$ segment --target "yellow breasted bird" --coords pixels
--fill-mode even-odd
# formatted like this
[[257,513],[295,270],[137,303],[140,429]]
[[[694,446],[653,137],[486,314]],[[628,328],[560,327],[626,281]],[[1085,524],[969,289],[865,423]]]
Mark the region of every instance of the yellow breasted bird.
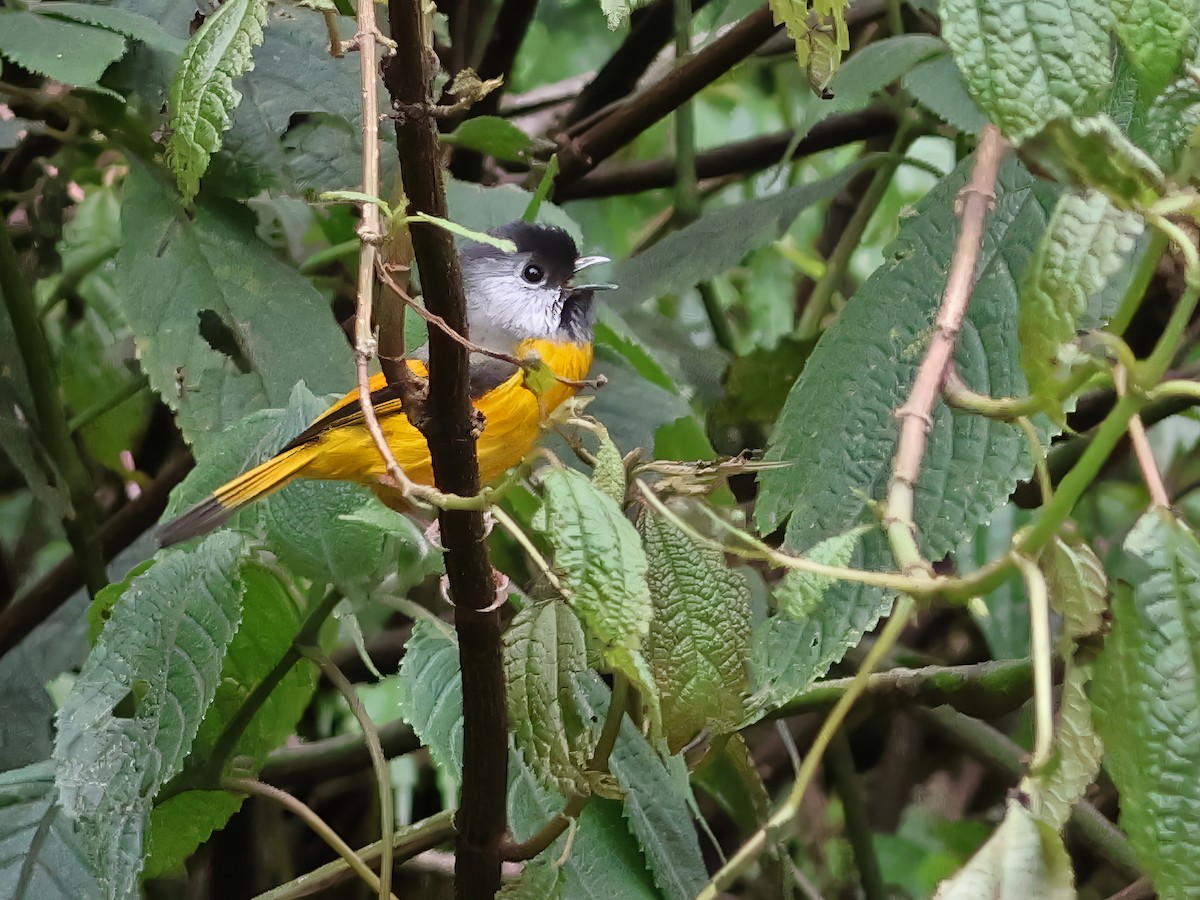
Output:
[[[593,359],[593,292],[615,287],[607,284],[571,285],[577,273],[608,258],[597,256],[580,257],[573,239],[560,228],[516,222],[491,232],[516,243],[516,252],[505,252],[486,244],[472,243],[459,252],[471,341],[486,348],[523,359],[535,353],[558,376],[575,381],[585,379]],[[342,480],[377,486],[385,472],[383,462],[365,427],[357,389],[339,400],[272,458],[223,485],[211,495],[162,528],[159,540],[165,546],[200,535],[220,525],[242,507],[276,491],[297,478]],[[477,442],[481,481],[487,483],[521,461],[532,448],[548,415],[577,389],[560,381],[539,396],[525,386],[525,371],[510,363],[477,354],[470,366],[470,393],[485,421]],[[432,467],[426,440],[405,415],[397,392],[380,373],[371,379],[372,400],[383,432],[399,465],[414,483],[432,486]],[[428,375],[425,359],[408,359],[407,366],[418,375]]]

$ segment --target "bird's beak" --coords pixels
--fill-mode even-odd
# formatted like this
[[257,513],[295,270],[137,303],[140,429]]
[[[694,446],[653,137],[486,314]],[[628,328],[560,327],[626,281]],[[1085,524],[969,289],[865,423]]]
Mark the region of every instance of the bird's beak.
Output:
[[[576,275],[585,269],[592,266],[612,262],[608,257],[600,256],[588,256],[577,259],[574,266],[574,271]],[[593,284],[576,285],[571,288],[575,291],[604,291],[617,289],[618,285],[610,283],[597,283]]]

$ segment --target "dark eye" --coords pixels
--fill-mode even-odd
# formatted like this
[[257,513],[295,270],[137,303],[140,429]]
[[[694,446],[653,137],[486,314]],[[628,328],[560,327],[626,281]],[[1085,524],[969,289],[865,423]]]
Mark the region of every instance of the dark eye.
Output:
[[542,267],[534,263],[530,263],[525,266],[521,274],[523,279],[532,284],[539,284],[545,277],[545,272]]

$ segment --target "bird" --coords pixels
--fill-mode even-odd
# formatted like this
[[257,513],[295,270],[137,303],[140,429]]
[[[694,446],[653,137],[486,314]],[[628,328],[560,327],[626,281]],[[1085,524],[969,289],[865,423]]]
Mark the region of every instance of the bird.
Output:
[[[481,483],[489,483],[525,458],[540,435],[543,424],[556,407],[575,394],[593,362],[594,292],[616,288],[608,283],[573,285],[574,279],[587,268],[611,261],[605,256],[580,256],[573,238],[560,227],[517,221],[488,232],[515,244],[514,252],[480,242],[467,243],[459,252],[470,340],[480,347],[524,361],[536,355],[558,378],[548,390],[536,395],[525,383],[525,370],[511,361],[475,354],[470,363],[470,395],[484,422],[476,443]],[[348,481],[376,487],[384,483],[385,465],[364,424],[358,391],[354,389],[324,412],[274,456],[233,479],[159,529],[159,545],[166,547],[210,532],[242,508],[301,478]],[[417,485],[433,485],[431,457],[424,437],[405,415],[399,392],[380,372],[371,378],[371,399],[385,438],[405,475]],[[427,357],[417,353],[405,363],[418,376],[428,375]]]

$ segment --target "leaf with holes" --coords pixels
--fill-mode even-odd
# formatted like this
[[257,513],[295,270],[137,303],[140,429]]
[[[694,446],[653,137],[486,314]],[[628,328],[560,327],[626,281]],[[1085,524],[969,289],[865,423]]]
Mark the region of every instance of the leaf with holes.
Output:
[[51,760],[0,773],[0,896],[14,900],[91,900],[103,896],[99,885],[92,872],[72,823],[55,798],[55,768]]
[[233,112],[241,101],[243,95],[233,87],[234,80],[253,67],[252,49],[261,43],[267,20],[267,3],[263,0],[225,0],[204,22],[189,42],[170,88],[171,134],[166,147],[166,162],[175,175],[185,203],[190,203],[199,189],[199,184],[212,156],[220,148],[223,133],[229,128]]
[[1070,3],[1056,3],[1049,0],[942,0],[939,9],[943,34],[974,98],[1006,135],[1020,142],[1058,117],[1091,115],[1102,108],[1111,84],[1109,24],[1112,20],[1109,0],[1076,0]]
[[645,509],[636,522],[646,551],[653,614],[646,654],[663,699],[663,727],[671,752],[677,752],[707,727],[719,735],[735,729],[744,718],[747,687],[746,663],[750,634],[749,590],[743,576],[729,568],[721,551],[702,546],[656,514]]
[[340,392],[353,384],[353,359],[324,299],[307,280],[281,261],[255,234],[253,220],[244,208],[224,203],[198,203],[191,216],[184,215],[170,191],[143,168],[134,164],[126,181],[122,214],[123,242],[116,260],[116,285],[122,311],[134,335],[140,362],[152,385],[175,414],[176,423],[201,459],[224,428],[256,409],[286,407],[295,384],[302,379],[318,395]]
[[1047,411],[1061,421],[1065,415],[1057,396],[1063,366],[1062,347],[1075,339],[1078,322],[1088,311],[1089,299],[1104,290],[1110,278],[1126,265],[1144,228],[1141,216],[1120,210],[1099,190],[1065,193],[1058,201],[1023,281],[1018,326],[1022,364],[1032,393],[1044,399]]
[[165,551],[151,568],[133,580],[118,603],[60,711],[54,757],[58,765],[56,780],[63,809],[76,822],[85,855],[109,896],[124,896],[134,889],[143,864],[144,834],[153,799],[163,784],[179,772],[220,683],[223,659],[240,621],[244,584],[236,572],[244,544],[238,535],[223,532],[211,536],[191,551]]
[[1121,823],[1145,872],[1152,878],[1161,898],[1193,897],[1200,882],[1200,835],[1195,827],[1200,796],[1200,698],[1200,543],[1191,529],[1165,509],[1153,508],[1140,519],[1123,544],[1124,555],[1111,567],[1118,582],[1114,590],[1111,631],[1095,664],[1093,701],[1096,722],[1107,751],[1105,766],[1121,794]]
[[572,686],[575,678],[587,668],[587,651],[583,630],[574,612],[563,601],[551,600],[543,603],[530,603],[520,610],[504,634],[504,658],[507,681],[507,699],[513,738],[529,764],[544,782],[565,794],[586,794],[590,791],[584,770],[594,748],[575,709]]

